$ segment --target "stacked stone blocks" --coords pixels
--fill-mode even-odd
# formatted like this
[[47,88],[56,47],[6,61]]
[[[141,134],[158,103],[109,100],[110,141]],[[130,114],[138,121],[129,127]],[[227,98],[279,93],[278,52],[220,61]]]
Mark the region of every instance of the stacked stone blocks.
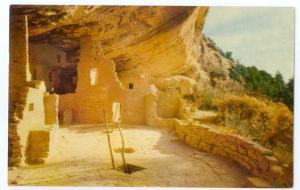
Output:
[[292,178],[287,174],[291,173],[291,168],[279,162],[273,155],[272,151],[258,144],[238,135],[230,134],[224,134],[210,127],[194,122],[183,122],[178,120],[174,120],[174,129],[178,137],[185,142],[193,147],[203,151],[226,157],[238,163],[243,167],[249,171],[252,175],[260,177],[270,182],[275,185],[284,186],[291,186],[292,182]]

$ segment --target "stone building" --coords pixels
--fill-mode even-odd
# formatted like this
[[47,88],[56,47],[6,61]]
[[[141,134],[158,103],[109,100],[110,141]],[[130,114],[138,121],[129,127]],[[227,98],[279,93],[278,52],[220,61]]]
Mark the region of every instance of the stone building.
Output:
[[207,10],[206,7],[146,7],[72,6],[12,6],[10,20],[10,37],[9,124],[9,165],[26,164],[25,153],[29,143],[29,139],[35,139],[34,134],[40,136],[38,132],[47,134],[53,125],[90,124],[104,123],[103,111],[107,112],[109,123],[112,118],[112,102],[121,102],[122,122],[130,124],[159,125],[168,125],[175,118],[184,117],[182,113],[183,103],[182,97],[193,93],[196,82],[195,75],[200,76],[205,79],[205,73],[197,64],[199,58],[195,53],[201,45],[201,31]]

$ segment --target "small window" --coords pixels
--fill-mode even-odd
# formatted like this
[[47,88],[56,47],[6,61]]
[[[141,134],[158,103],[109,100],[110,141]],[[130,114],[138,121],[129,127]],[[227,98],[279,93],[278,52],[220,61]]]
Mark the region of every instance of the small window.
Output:
[[95,86],[97,83],[98,73],[96,68],[94,68],[90,70],[90,84],[91,86]]
[[60,54],[57,54],[57,62],[60,63],[61,63],[61,58]]
[[133,83],[129,83],[129,84],[128,88],[131,89],[133,89]]
[[29,105],[29,111],[33,111],[34,109],[34,105],[35,104],[31,103]]

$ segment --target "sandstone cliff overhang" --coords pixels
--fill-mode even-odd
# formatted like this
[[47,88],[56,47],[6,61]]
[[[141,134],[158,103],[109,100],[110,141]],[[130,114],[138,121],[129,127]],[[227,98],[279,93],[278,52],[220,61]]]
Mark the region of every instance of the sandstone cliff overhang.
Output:
[[[67,52],[79,50],[80,46],[80,38],[87,36],[97,36],[104,54],[116,63],[116,70],[119,74],[127,75],[128,71],[131,75],[135,73],[143,74],[147,80],[151,80],[151,78],[167,76],[171,74],[198,75],[202,72],[200,44],[203,25],[208,11],[208,7],[178,7],[170,6],[166,7],[160,6],[84,6],[52,6],[16,5],[11,7],[11,14],[18,15],[27,15],[29,28],[29,38],[31,42],[40,42],[50,44],[59,48]],[[202,77],[207,78],[207,74],[203,74]]]
[[[14,6],[11,6],[11,14],[28,16],[29,34],[33,40],[44,40],[54,45],[66,50],[72,49],[78,44],[74,43],[81,37],[87,35],[97,35],[103,42],[103,47],[112,46],[119,42],[122,42],[124,46],[136,43],[140,40],[145,40],[158,33],[163,32],[176,25],[180,24],[186,20],[197,7],[169,7],[156,6],[152,7],[142,6],[63,6],[23,5],[18,5]],[[203,7],[204,15],[205,15],[208,9],[207,7]]]

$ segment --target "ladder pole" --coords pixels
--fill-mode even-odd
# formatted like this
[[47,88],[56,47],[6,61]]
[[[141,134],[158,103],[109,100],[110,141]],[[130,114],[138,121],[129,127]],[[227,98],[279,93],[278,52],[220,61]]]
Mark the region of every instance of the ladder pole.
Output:
[[120,125],[118,121],[117,124],[121,138],[122,144],[122,151],[121,151],[124,168],[124,170],[127,174],[129,172],[128,169],[126,161],[124,152],[125,146],[124,138]]
[[115,170],[115,166],[113,154],[111,143],[110,134],[109,135],[109,130],[106,117],[106,113],[104,109],[103,111],[104,117],[107,134],[108,144],[109,147],[111,160],[113,169]]

